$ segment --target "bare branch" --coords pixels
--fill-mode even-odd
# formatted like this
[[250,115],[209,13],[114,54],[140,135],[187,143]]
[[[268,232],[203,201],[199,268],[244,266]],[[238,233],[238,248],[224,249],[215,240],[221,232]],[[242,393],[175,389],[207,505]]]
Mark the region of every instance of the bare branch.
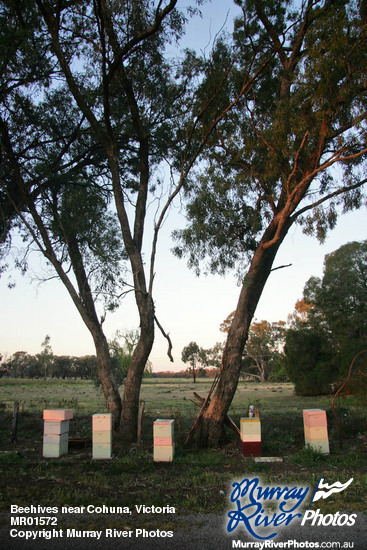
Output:
[[293,265],[292,263],[288,264],[287,264],[276,267],[271,269],[271,272],[281,269],[289,267]]
[[172,344],[169,334],[165,332],[163,328],[159,322],[156,316],[157,315],[154,315],[154,319],[157,325],[161,331],[164,337],[167,339],[168,343],[168,347],[167,354],[170,359],[171,362],[175,362],[174,361],[171,351],[173,347]]
[[367,183],[367,177],[365,179],[350,186],[345,186],[326,196],[311,204],[304,207],[293,215],[292,218],[294,220],[301,216],[305,212],[319,206],[325,202],[341,194],[351,191],[360,187]]

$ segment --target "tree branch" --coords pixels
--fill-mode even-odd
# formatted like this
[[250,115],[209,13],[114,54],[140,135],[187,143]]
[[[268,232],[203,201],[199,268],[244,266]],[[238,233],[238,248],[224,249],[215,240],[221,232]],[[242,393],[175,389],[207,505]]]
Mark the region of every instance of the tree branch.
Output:
[[154,319],[157,325],[165,338],[167,339],[168,343],[168,347],[167,354],[170,359],[171,362],[175,362],[174,361],[171,351],[173,347],[172,344],[169,334],[165,332],[163,328],[159,322],[156,316],[157,315],[154,315]]
[[142,42],[157,32],[162,22],[165,18],[175,7],[177,3],[177,0],[170,0],[169,4],[162,10],[160,12],[158,6],[154,22],[151,26],[145,29],[140,33],[135,36],[125,44],[125,46],[117,51],[113,63],[111,64],[108,77],[112,80],[114,73],[123,60],[130,51]]
[[365,179],[355,184],[348,186],[343,187],[311,204],[304,207],[298,211],[292,216],[292,220],[294,220],[301,216],[305,212],[312,209],[337,196],[341,194],[346,192],[351,191],[360,187],[367,183],[367,177]]

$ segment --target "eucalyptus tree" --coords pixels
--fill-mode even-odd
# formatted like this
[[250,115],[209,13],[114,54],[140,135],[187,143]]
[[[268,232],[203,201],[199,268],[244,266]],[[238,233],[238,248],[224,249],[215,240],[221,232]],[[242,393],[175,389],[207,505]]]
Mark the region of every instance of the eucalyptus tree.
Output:
[[192,375],[194,383],[196,383],[197,369],[201,368],[206,365],[206,354],[204,349],[199,347],[196,342],[191,342],[183,348],[181,355],[181,360],[185,363],[189,363],[190,367],[188,367],[189,371]]
[[[226,65],[216,65],[213,78],[197,91],[196,86],[204,63],[191,53],[173,69],[164,57],[167,44],[182,34],[185,17],[176,7],[177,0],[120,2],[101,0],[55,1],[37,0],[30,6],[26,1],[4,0],[1,7],[7,28],[16,28],[20,38],[12,51],[14,62],[10,69],[15,86],[8,86],[1,99],[2,148],[5,162],[2,168],[1,198],[5,236],[11,226],[25,228],[62,280],[94,338],[97,354],[106,358],[101,367],[106,383],[105,391],[109,408],[114,411],[117,424],[121,405],[119,395],[108,365],[107,347],[95,301],[106,284],[109,291],[118,279],[120,262],[126,257],[130,266],[130,277],[123,272],[125,288],[133,290],[140,319],[140,338],[134,350],[125,382],[121,421],[122,437],[135,441],[141,379],[152,347],[156,322],[167,338],[156,316],[153,298],[156,250],[159,231],[174,199],[188,180],[188,175],[218,121],[226,113],[217,109],[213,100],[221,91],[229,71]],[[149,203],[155,200],[158,205],[146,265],[143,245]],[[47,61],[47,67],[33,78],[31,69],[25,81],[20,76],[23,70],[20,53],[24,50],[30,53],[24,65],[37,65],[37,50]],[[164,161],[170,170],[169,184],[162,185],[158,170]],[[113,213],[108,210],[112,196],[123,244],[118,242]],[[239,92],[244,92],[252,81],[249,77]],[[68,277],[70,266],[73,270],[73,278]],[[210,117],[204,115],[210,106]]]
[[112,192],[121,234],[130,265],[131,276],[128,282],[134,292],[140,320],[140,339],[133,353],[125,382],[121,420],[121,433],[124,439],[135,441],[141,379],[154,341],[155,312],[152,293],[156,239],[162,219],[156,221],[151,263],[146,272],[143,253],[143,242],[148,201],[153,184],[152,173],[167,154],[172,143],[175,116],[181,111],[183,89],[176,85],[169,66],[162,55],[168,39],[178,37],[182,31],[184,18],[176,9],[176,0],[153,2],[142,0],[138,2],[108,2],[104,0],[61,3],[37,0],[36,5],[42,17],[49,42],[49,53],[58,65],[65,86],[102,155],[105,174]]
[[274,56],[251,88],[252,95],[244,95],[219,123],[206,152],[206,167],[189,193],[187,207],[188,227],[175,235],[178,239],[177,254],[188,256],[189,265],[199,271],[201,259],[207,257],[207,270],[224,273],[231,268],[238,267],[241,282],[241,289],[237,306],[228,334],[223,354],[220,378],[209,405],[202,415],[201,430],[201,444],[217,445],[222,435],[224,419],[236,390],[240,373],[242,356],[255,310],[264,287],[273,267],[277,252],[292,225],[302,223],[305,230],[323,240],[328,229],[336,224],[338,212],[360,207],[364,199],[363,191],[366,180],[366,123],[367,29],[363,4],[355,1],[305,0],[296,4],[286,1],[234,0],[242,10],[242,16],[236,21],[233,39],[238,48],[243,69],[234,65],[230,80],[235,90],[248,66],[249,58],[264,60],[272,51]]
[[[102,329],[104,315],[99,319],[95,302],[102,295],[108,298],[107,309],[116,305],[110,292],[118,290],[121,279],[121,262],[127,256],[121,240],[121,231],[116,230],[115,216],[108,210],[112,195],[112,171],[106,151],[110,146],[108,130],[114,134],[114,157],[125,177],[124,190],[120,190],[123,203],[130,201],[129,193],[139,193],[135,231],[129,242],[135,270],[137,262],[143,265],[141,251],[149,171],[147,147],[136,136],[134,124],[138,125],[133,107],[129,110],[137,92],[144,107],[148,133],[162,122],[160,95],[168,79],[159,50],[163,40],[150,44],[150,67],[143,67],[146,52],[135,53],[139,44],[158,31],[161,22],[173,8],[174,2],[167,9],[148,12],[148,4],[143,2],[127,6],[113,5],[127,48],[125,52],[135,52],[130,68],[138,76],[137,89],[133,92],[127,76],[123,92],[112,77],[107,93],[101,84],[102,74],[94,74],[94,64],[98,58],[99,37],[104,44],[103,33],[99,25],[102,21],[101,4],[87,2],[30,3],[6,1],[1,4],[2,32],[0,41],[4,44],[2,64],[3,74],[1,94],[1,137],[2,151],[1,184],[2,242],[11,238],[11,228],[20,231],[25,240],[29,234],[66,287],[94,339],[99,363],[99,374],[109,410],[114,413],[115,425],[120,421],[121,399],[113,377],[107,341]],[[154,158],[163,140],[158,134],[148,153]],[[136,291],[142,309],[143,291],[138,287]],[[76,89],[78,99],[83,96],[82,109],[73,96]],[[104,75],[106,58],[104,50],[101,71]],[[52,30],[47,35],[47,23],[51,21]],[[71,78],[74,84],[72,93],[68,86]],[[144,94],[152,99],[144,104]],[[110,99],[112,114],[106,105]],[[149,71],[154,66],[152,79]],[[72,76],[71,67],[77,72]]]

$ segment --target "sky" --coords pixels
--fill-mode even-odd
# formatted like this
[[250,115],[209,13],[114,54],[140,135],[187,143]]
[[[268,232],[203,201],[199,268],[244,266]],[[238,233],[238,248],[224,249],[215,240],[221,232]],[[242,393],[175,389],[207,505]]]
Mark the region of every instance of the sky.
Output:
[[[185,260],[176,259],[170,251],[173,245],[170,235],[174,228],[183,226],[184,220],[178,209],[173,209],[163,228],[158,245],[154,296],[157,318],[172,340],[174,363],[170,362],[167,356],[167,342],[157,328],[155,342],[151,356],[154,371],[169,370],[179,370],[187,367],[181,361],[182,348],[194,340],[205,349],[211,347],[218,341],[224,341],[224,336],[219,329],[220,323],[235,309],[240,290],[234,275],[197,277],[187,268]],[[7,287],[7,275],[0,280],[0,353],[9,356],[16,351],[26,351],[31,354],[39,353],[46,334],[51,337],[51,346],[55,355],[82,355],[95,353],[92,339],[63,285],[55,279],[40,284],[36,279],[42,268],[36,256],[31,264],[31,269],[24,277],[15,271],[11,274],[16,281],[16,286],[12,290]],[[340,217],[336,228],[330,232],[324,244],[320,244],[315,238],[304,235],[299,227],[291,228],[277,255],[274,267],[287,264],[292,266],[271,273],[255,314],[255,319],[272,321],[285,320],[292,311],[297,300],[301,298],[304,285],[310,276],[322,276],[324,256],[350,241],[367,239],[367,212],[365,208]],[[186,38],[187,44],[203,49],[221,28],[229,10],[228,21],[232,19],[235,12],[231,0],[213,0],[203,11],[203,19],[194,19],[190,24]],[[109,339],[114,337],[116,331],[138,328],[138,320],[133,295],[129,294],[115,313],[107,315],[103,330]],[[147,245],[150,240],[152,227],[148,227],[146,235]],[[187,2],[181,1],[179,5],[184,6]]]

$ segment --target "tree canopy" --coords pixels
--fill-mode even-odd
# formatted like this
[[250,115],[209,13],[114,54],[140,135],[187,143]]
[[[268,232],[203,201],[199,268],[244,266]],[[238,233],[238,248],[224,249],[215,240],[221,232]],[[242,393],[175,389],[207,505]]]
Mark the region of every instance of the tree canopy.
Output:
[[178,242],[176,253],[188,257],[189,265],[198,270],[206,259],[208,271],[223,273],[229,268],[248,265],[267,227],[274,225],[274,231],[266,243],[269,248],[293,222],[301,224],[306,232],[315,234],[321,241],[325,239],[328,228],[334,228],[338,213],[362,206],[364,198],[366,139],[366,64],[365,60],[366,30],[357,2],[302,2],[300,11],[289,2],[262,2],[252,1],[235,1],[243,10],[243,16],[236,19],[233,37],[235,55],[226,43],[219,42],[212,57],[233,67],[225,91],[239,90],[243,73],[255,64],[268,63],[251,87],[251,93],[243,95],[220,122],[205,155],[206,163],[197,184],[191,188],[186,209],[188,227],[175,233]]

